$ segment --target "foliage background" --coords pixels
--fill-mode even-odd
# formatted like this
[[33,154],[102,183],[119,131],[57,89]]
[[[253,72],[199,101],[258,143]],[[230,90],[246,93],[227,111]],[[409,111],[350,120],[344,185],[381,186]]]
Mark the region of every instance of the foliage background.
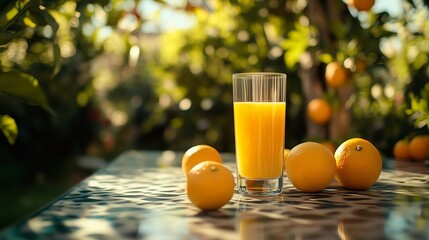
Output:
[[[393,144],[400,139],[428,133],[429,69],[429,17],[427,2],[402,0],[403,14],[394,17],[385,12],[358,12],[339,0],[304,1],[292,0],[249,1],[245,0],[177,1],[100,0],[94,1],[16,0],[0,3],[0,127],[6,137],[0,137],[0,205],[8,206],[0,220],[0,226],[5,226],[34,210],[79,181],[126,149],[185,150],[193,145],[203,143],[212,145],[220,151],[234,152],[231,79],[232,73],[250,71],[268,71],[285,72],[288,76],[287,101],[287,138],[286,147],[290,148],[304,140],[331,141],[337,144],[352,136],[364,137],[372,141],[386,157],[391,157]],[[331,103],[337,115],[331,123],[321,126],[310,123],[305,114],[307,102],[315,97],[323,97]],[[326,64],[334,60],[342,62],[350,71],[348,86],[341,89],[332,89],[323,81]],[[191,28],[166,31],[160,21],[166,12],[183,14],[194,22]],[[339,125],[334,120],[346,115],[349,120]],[[357,70],[358,61],[365,63],[364,71]]]

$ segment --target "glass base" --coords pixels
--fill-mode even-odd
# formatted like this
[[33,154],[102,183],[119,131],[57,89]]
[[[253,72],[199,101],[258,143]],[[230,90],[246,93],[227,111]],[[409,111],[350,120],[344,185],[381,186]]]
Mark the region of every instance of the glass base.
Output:
[[244,196],[270,196],[281,195],[283,188],[283,175],[278,178],[258,179],[247,179],[237,174],[237,187],[240,194]]

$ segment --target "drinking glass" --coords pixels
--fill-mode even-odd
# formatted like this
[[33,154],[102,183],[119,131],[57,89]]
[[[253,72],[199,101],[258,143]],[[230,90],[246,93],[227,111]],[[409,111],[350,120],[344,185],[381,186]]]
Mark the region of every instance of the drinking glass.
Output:
[[234,126],[237,172],[237,185],[239,192],[243,195],[277,195],[281,194],[283,187],[283,174],[285,131],[286,97],[286,74],[280,73],[257,72],[255,73],[239,73],[233,74],[233,94]]

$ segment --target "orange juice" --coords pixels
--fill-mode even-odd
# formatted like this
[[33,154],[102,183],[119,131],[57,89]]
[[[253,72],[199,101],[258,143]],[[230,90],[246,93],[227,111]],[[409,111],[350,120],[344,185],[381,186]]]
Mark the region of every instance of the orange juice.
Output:
[[238,174],[243,177],[248,179],[269,178],[277,178],[282,175],[283,167],[283,157],[285,126],[285,122],[286,102],[234,102],[234,120],[237,166]]

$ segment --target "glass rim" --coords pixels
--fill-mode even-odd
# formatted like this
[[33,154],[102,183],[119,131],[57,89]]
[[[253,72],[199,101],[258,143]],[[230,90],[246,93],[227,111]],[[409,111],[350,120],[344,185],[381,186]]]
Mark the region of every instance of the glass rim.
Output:
[[243,72],[241,73],[235,73],[233,74],[233,78],[238,77],[258,76],[282,76],[286,77],[287,75],[285,73],[275,72]]

